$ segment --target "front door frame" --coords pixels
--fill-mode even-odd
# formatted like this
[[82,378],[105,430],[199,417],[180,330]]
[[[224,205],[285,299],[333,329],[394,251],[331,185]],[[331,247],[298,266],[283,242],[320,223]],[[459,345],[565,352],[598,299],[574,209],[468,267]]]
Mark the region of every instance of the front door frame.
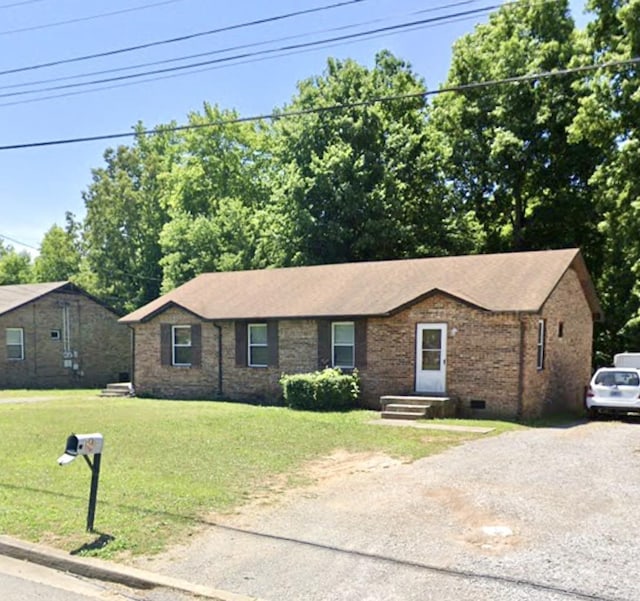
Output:
[[[415,347],[416,349],[415,358],[415,392],[445,393],[446,389],[447,336],[447,323],[440,322],[438,323],[416,323]],[[441,333],[440,338],[439,361],[439,369],[435,370],[422,370],[423,360],[423,333],[428,330],[439,330]],[[437,353],[436,349],[425,351]]]

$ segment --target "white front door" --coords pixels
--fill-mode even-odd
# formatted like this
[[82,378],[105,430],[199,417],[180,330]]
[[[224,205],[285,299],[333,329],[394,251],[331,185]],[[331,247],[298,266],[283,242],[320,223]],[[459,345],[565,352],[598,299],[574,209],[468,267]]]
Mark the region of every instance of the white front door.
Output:
[[416,392],[444,393],[446,389],[446,351],[447,325],[440,323],[435,324],[417,324],[416,343]]

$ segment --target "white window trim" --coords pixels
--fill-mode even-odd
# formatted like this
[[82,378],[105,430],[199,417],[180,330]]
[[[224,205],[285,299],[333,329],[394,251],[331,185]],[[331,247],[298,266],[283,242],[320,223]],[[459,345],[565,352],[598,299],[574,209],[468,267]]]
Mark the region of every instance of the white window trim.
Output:
[[[268,367],[268,363],[252,363],[252,348],[268,348],[268,327],[266,323],[262,322],[263,323],[251,323],[247,325],[247,365],[250,367]],[[252,343],[251,334],[251,330],[255,327],[260,327],[265,329],[266,337],[266,343]]]
[[546,324],[544,319],[538,320],[537,347],[537,353],[536,357],[537,361],[537,367],[538,371],[544,370],[545,357],[546,351],[545,344]]
[[[171,334],[172,362],[172,366],[185,367],[189,367],[193,364],[189,363],[178,363],[176,360],[176,348],[192,348],[191,325],[172,325]],[[190,334],[189,339],[189,343],[187,344],[181,343],[183,344],[176,343],[176,339],[175,335],[176,331],[181,329],[188,329]]]
[[[350,321],[331,322],[331,356],[332,366],[336,368],[351,369],[355,368],[355,322]],[[335,338],[335,326],[351,325],[353,329],[353,343],[349,345],[343,344],[336,345]],[[352,365],[340,365],[335,362],[335,350],[336,346],[352,348]]]
[[7,349],[10,345],[11,347],[18,346],[18,344],[13,344],[9,345],[6,339],[7,334],[11,331],[12,332],[19,332],[20,336],[20,344],[19,342],[20,352],[20,357],[8,357],[8,361],[20,361],[24,360],[24,332],[23,328],[6,328],[5,340]]

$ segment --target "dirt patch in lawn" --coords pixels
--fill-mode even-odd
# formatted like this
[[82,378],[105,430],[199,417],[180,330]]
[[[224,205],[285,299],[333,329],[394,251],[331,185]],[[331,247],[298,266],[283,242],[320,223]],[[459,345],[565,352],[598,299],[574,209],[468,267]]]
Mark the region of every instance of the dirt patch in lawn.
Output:
[[293,474],[275,476],[253,493],[246,503],[237,508],[231,513],[211,513],[205,518],[208,522],[232,524],[237,525],[244,520],[250,520],[260,513],[276,506],[291,502],[300,497],[314,497],[322,487],[354,474],[382,470],[404,463],[403,461],[380,453],[354,453],[344,450],[337,450],[329,456],[307,462]]

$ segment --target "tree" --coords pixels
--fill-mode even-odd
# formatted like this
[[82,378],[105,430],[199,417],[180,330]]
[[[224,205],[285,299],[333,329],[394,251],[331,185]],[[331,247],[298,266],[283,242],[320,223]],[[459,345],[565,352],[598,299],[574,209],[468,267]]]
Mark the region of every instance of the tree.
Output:
[[[524,250],[581,246],[590,262],[599,249],[598,216],[589,179],[602,155],[588,139],[570,140],[568,130],[577,112],[582,92],[574,87],[574,78],[557,76],[521,83],[494,84],[441,95],[435,100],[429,126],[439,133],[446,158],[446,170],[450,179],[450,191],[465,207],[476,215],[486,237],[486,251]],[[569,15],[566,0],[549,3],[514,2],[496,11],[487,23],[456,42],[446,88],[562,69],[584,56],[584,45]]]
[[72,213],[66,212],[66,225],[65,229],[55,224],[45,233],[40,248],[40,253],[34,261],[34,279],[39,282],[50,282],[71,280],[79,273],[81,268],[80,235],[80,226]]
[[[373,69],[368,69],[351,60],[341,61],[330,59],[324,75],[305,80],[298,85],[298,94],[282,111],[302,114],[276,120],[271,136],[275,162],[278,168],[274,173],[273,196],[275,212],[268,215],[265,230],[270,233],[259,245],[262,256],[269,254],[280,264],[307,264],[386,259],[452,252],[459,241],[469,249],[474,241],[455,239],[452,218],[456,215],[443,199],[437,184],[442,182],[425,130],[426,101],[423,96],[424,85],[407,64],[385,51],[378,54]],[[397,97],[393,100],[376,101],[384,97]]]
[[[601,69],[583,81],[582,89],[585,93],[571,130],[574,139],[596,143],[603,158],[591,180],[602,217],[599,226],[602,236],[602,260],[596,272],[598,288],[607,321],[598,329],[596,343],[598,364],[608,364],[615,353],[625,350],[640,349],[640,240],[638,233],[640,226],[640,106],[637,93],[640,88],[640,74],[636,63]],[[640,56],[640,0],[591,0],[588,6],[595,15],[587,30],[590,47],[590,60],[596,64],[611,61],[622,61]]]
[[28,283],[32,282],[32,265],[30,255],[26,252],[18,252],[10,245],[6,245],[6,247],[0,239],[0,285],[8,285]]
[[160,238],[162,252],[163,290],[167,291],[204,271],[213,271],[247,269],[266,265],[257,263],[255,257],[256,236],[261,232],[255,219],[265,211],[269,200],[266,174],[269,169],[269,154],[264,146],[263,123],[236,123],[237,114],[205,103],[203,112],[189,114],[189,125],[194,127],[181,134],[181,153],[166,176],[162,202],[168,216]]
[[82,241],[87,263],[81,281],[92,293],[108,302],[118,310],[129,311],[159,296],[162,274],[160,264],[162,254],[159,242],[160,231],[169,218],[162,202],[164,191],[164,179],[177,152],[176,135],[168,131],[146,136],[140,123],[135,141],[131,147],[121,145],[116,149],[109,148],[104,154],[106,166],[93,170],[91,184],[83,194],[86,210]]
[[219,200],[215,214],[194,216],[184,212],[174,212],[172,219],[164,226],[160,239],[164,255],[160,262],[163,268],[163,291],[168,291],[203,272],[242,270],[252,266],[252,250],[255,243],[255,234],[250,225],[251,221],[250,209],[238,199],[226,198]]

